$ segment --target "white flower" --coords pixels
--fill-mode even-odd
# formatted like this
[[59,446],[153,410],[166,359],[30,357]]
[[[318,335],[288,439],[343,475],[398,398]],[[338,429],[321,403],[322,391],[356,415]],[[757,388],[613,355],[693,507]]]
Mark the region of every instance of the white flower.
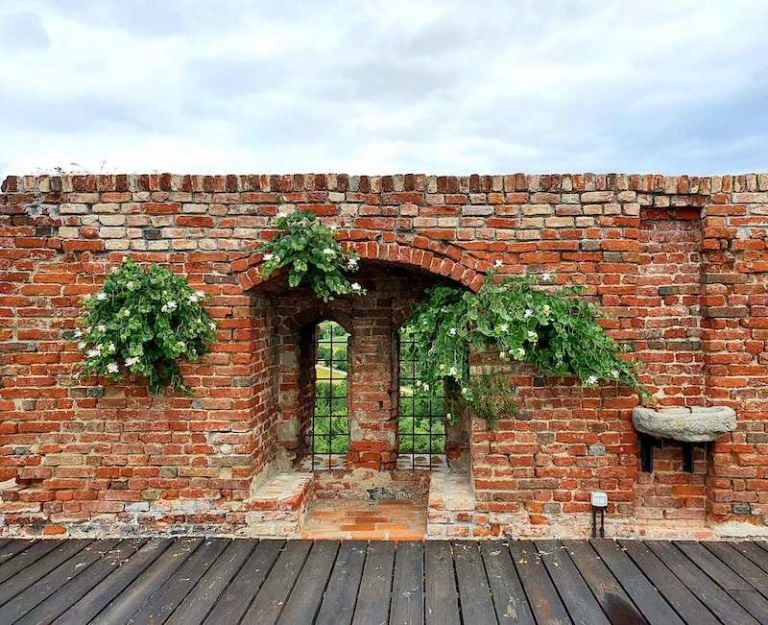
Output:
[[550,282],[553,278],[552,274],[548,273],[544,273],[541,277],[542,281],[546,282]]
[[82,332],[80,329],[76,329],[74,332],[74,336],[75,338],[79,338],[82,336]]
[[216,330],[216,324],[214,322],[210,322],[209,326],[211,330]]
[[347,262],[347,268],[350,270],[354,270],[358,268],[358,263],[357,259],[353,258],[349,258]]
[[439,364],[439,369],[442,370],[446,369],[445,368],[445,365],[442,363]]
[[508,324],[504,323],[499,326],[499,331],[502,332],[507,332],[509,328]]
[[98,332],[102,333],[106,331],[106,328],[104,324],[98,324],[96,328]]
[[96,299],[100,301],[101,301],[105,300],[107,296],[106,295],[104,292],[98,292],[96,295]]
[[197,303],[198,299],[197,295],[193,294],[188,297],[188,302],[193,304],[196,303]]
[[521,347],[516,350],[516,355],[518,359],[522,359],[524,358],[526,354],[525,349]]
[[526,309],[524,313],[524,317],[527,318],[529,318],[533,316],[533,312],[532,309]]
[[164,312],[170,312],[176,309],[177,307],[177,302],[173,300],[170,300],[161,307],[161,311]]
[[538,340],[538,336],[536,332],[532,331],[528,331],[527,336],[530,341],[534,342]]
[[129,367],[130,367],[138,363],[140,359],[137,357],[130,357],[125,360],[125,365]]
[[334,255],[335,253],[333,249],[327,247],[323,249],[323,253],[330,256],[330,255]]
[[201,290],[197,290],[196,289],[195,294],[199,299],[203,299],[206,295],[207,294],[203,291]]
[[108,350],[110,353],[114,353],[116,351],[116,347],[114,343],[112,342],[110,342],[108,346]]
[[618,370],[615,369],[611,371],[611,374],[614,379],[618,379],[619,375],[620,375]]
[[594,375],[592,375],[587,378],[586,383],[586,384],[591,386],[596,384],[598,380],[598,378]]
[[183,341],[178,341],[177,344],[178,347],[183,350],[184,349],[186,349],[186,343]]
[[449,373],[451,376],[455,376],[459,373],[458,372],[456,367],[451,367],[449,371]]
[[503,265],[503,263],[501,259],[496,259],[494,263],[494,266],[497,268],[501,268]]
[[130,281],[126,283],[126,287],[129,289],[132,289],[134,285],[134,282],[132,281]]
[[83,350],[86,348],[87,344],[85,341],[81,341],[79,342],[78,343],[78,349]]
[[111,362],[107,365],[107,369],[109,373],[116,373],[119,371],[119,367],[116,362]]
[[450,328],[449,333],[450,336],[456,336],[457,332],[456,328]]
[[543,311],[545,315],[549,315],[551,311],[551,307],[547,304],[545,304],[542,308]]
[[451,420],[452,418],[452,413],[448,412],[447,412],[445,416],[446,416],[446,419]]
[[97,347],[92,349],[87,352],[87,357],[90,358],[94,358],[99,356],[100,354],[100,350],[97,345]]
[[263,260],[265,261],[269,261],[273,259],[274,255],[271,253],[266,253],[265,255],[264,253]]
[[467,387],[462,387],[461,390],[461,394],[464,395],[468,394],[469,390]]
[[351,284],[351,287],[352,291],[356,292],[360,292],[362,289],[361,285],[357,282],[355,282]]
[[424,391],[428,391],[429,389],[429,384],[425,382],[425,383],[422,384],[422,387]]

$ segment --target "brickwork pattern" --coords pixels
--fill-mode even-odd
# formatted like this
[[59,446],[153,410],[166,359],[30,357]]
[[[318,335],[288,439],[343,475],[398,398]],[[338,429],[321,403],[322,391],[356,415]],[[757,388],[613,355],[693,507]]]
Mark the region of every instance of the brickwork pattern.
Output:
[[[586,513],[591,488],[609,491],[611,518],[648,523],[749,524],[757,532],[768,517],[768,290],[768,174],[704,178],[637,175],[384,176],[308,175],[264,176],[177,176],[159,174],[128,176],[8,177],[0,195],[0,476],[4,533],[75,533],[90,528],[141,527],[151,531],[206,528],[225,533],[246,527],[251,483],[275,461],[279,412],[281,341],[273,331],[279,321],[258,275],[258,243],[274,235],[273,218],[282,210],[307,209],[339,228],[340,239],[366,259],[450,280],[476,290],[495,259],[504,260],[503,273],[553,274],[559,284],[578,283],[611,315],[605,327],[644,361],[643,377],[662,405],[728,404],[737,410],[739,428],[698,458],[694,474],[682,474],[674,447],[651,477],[639,473],[636,437],[629,420],[635,397],[613,388],[581,392],[570,381],[546,380],[523,368],[509,372],[518,387],[523,413],[490,432],[475,422],[470,437],[472,471],[478,514],[496,515],[494,522],[541,535]],[[184,369],[194,397],[150,398],[137,386],[84,384],[71,377],[79,355],[69,341],[81,297],[94,291],[126,252],[143,261],[163,262],[214,297],[211,310],[219,325],[218,342],[208,357]]]

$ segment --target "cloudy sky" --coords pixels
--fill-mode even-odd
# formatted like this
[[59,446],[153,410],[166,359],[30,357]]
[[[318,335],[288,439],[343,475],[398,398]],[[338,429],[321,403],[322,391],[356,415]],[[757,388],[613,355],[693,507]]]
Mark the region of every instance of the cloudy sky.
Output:
[[112,172],[241,173],[327,172],[370,173],[426,172],[441,174],[580,171],[686,173],[695,174],[768,171],[768,2],[764,0],[334,0],[98,0],[0,0],[0,175],[64,168]]

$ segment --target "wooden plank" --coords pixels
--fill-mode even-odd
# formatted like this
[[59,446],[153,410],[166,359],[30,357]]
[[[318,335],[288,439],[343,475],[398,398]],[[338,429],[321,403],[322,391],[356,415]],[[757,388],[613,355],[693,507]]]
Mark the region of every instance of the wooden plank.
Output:
[[[19,553],[24,551],[33,545],[38,541],[32,540],[12,540],[5,543],[0,550],[0,565],[2,565],[14,557]],[[55,541],[44,541],[47,543],[52,543]]]
[[139,609],[150,596],[154,592],[161,587],[198,547],[203,541],[199,538],[183,538],[175,541],[143,571],[118,595],[113,595],[112,600],[89,625],[124,625],[128,618]]
[[462,541],[453,544],[455,567],[463,621],[467,623],[480,623],[492,625],[497,622],[489,585],[480,553],[478,543]]
[[349,541],[341,544],[331,575],[326,592],[319,610],[315,625],[349,625],[353,617],[357,595],[361,580],[366,557],[366,543],[357,541]]
[[765,572],[768,572],[768,553],[762,549],[753,542],[730,542],[729,545],[741,554],[746,557]]
[[128,625],[159,625],[164,623],[226,548],[230,541],[222,538],[211,538],[205,540],[185,561],[169,579],[149,597],[137,611],[133,613],[128,621]]
[[444,541],[426,542],[425,549],[425,621],[427,625],[460,625],[460,616],[451,545]]
[[768,574],[748,558],[740,553],[729,544],[721,542],[707,542],[702,544],[716,556],[760,592],[764,596],[768,597]]
[[75,603],[102,580],[136,552],[146,541],[142,539],[123,540],[103,555],[100,559],[66,583],[18,620],[14,625],[48,625]]
[[389,625],[424,625],[424,544],[417,542],[402,542],[397,545],[393,575]]
[[568,614],[575,625],[612,625],[605,614],[563,546],[557,540],[535,541],[538,553],[548,572],[567,610]]
[[535,625],[535,621],[513,562],[507,544],[500,541],[481,542],[480,547],[487,574],[497,618],[500,625]]
[[42,557],[3,583],[0,587],[0,605],[4,604],[56,568],[90,544],[90,540],[69,540],[57,542],[55,547]]
[[12,623],[31,611],[35,607],[91,565],[102,557],[119,543],[117,539],[93,541],[73,556],[29,586],[0,608],[0,623]]
[[311,546],[311,541],[287,541],[277,560],[242,620],[242,625],[271,625],[276,622],[288,596],[300,572]]
[[768,601],[747,582],[702,545],[691,541],[679,541],[674,544],[702,570],[708,575],[732,597],[749,612],[761,623],[768,625]]
[[167,621],[164,625],[200,625],[230,581],[237,573],[257,544],[256,540],[233,540],[210,567]]
[[312,623],[319,609],[339,548],[339,541],[318,541],[313,544],[301,572],[281,614],[278,623],[282,625],[292,625],[296,623]]
[[226,625],[239,623],[242,617],[261,588],[263,583],[284,547],[284,542],[279,540],[262,540],[258,544],[231,584],[226,588],[204,622],[204,625]]
[[369,544],[353,619],[353,625],[387,625],[390,611],[391,593],[395,553],[395,543],[391,542],[376,541]]
[[587,542],[576,540],[561,541],[569,556],[594,594],[598,602],[613,625],[647,625],[648,622],[605,564]]
[[518,572],[533,612],[538,623],[546,623],[550,625],[570,625],[572,622],[538,554],[534,543],[527,541],[510,541],[509,549]]
[[88,623],[131,583],[173,543],[170,539],[154,539],[144,545],[115,571],[99,583],[71,607],[54,621],[55,625],[80,625]]
[[686,625],[682,620],[659,592],[614,540],[591,540],[591,545],[619,582],[651,625]]
[[58,546],[62,544],[60,541],[48,540],[42,541],[19,541],[17,547],[23,547],[26,543],[26,548],[21,549],[8,557],[8,561],[4,562],[0,567],[0,584],[9,579],[28,566],[40,559]]
[[675,609],[685,622],[697,625],[720,625],[720,621],[716,619],[706,606],[670,571],[642,541],[634,540],[621,540],[620,544],[624,551],[643,572],[665,598]]
[[693,593],[704,604],[724,623],[728,625],[755,625],[759,623],[752,616],[683,554],[679,549],[667,541],[645,541],[646,545]]

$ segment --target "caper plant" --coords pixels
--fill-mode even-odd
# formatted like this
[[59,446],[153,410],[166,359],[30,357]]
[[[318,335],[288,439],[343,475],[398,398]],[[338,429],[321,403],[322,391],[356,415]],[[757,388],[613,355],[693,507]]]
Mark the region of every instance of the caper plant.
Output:
[[342,295],[361,295],[366,292],[359,283],[350,281],[346,274],[358,270],[358,256],[343,249],[335,237],[336,228],[324,225],[312,212],[303,211],[280,216],[276,219],[275,225],[279,232],[274,239],[263,244],[260,249],[263,254],[263,263],[260,268],[260,274],[267,279],[278,269],[286,269],[288,276],[288,285],[293,288],[303,285],[308,286],[323,302],[328,302]]
[[[604,314],[598,307],[579,296],[582,289],[578,286],[539,288],[533,276],[518,276],[499,281],[493,279],[495,271],[491,271],[477,293],[452,286],[440,285],[430,289],[425,300],[417,304],[402,331],[411,340],[407,343],[424,361],[425,378],[433,384],[444,379],[458,391],[464,403],[471,407],[475,405],[488,421],[492,421],[487,403],[481,396],[485,385],[472,383],[468,359],[470,350],[497,349],[501,361],[529,363],[543,374],[553,376],[576,376],[585,388],[593,388],[605,382],[642,389],[635,371],[635,361],[622,355],[625,350],[608,335],[598,321]],[[545,283],[553,278],[545,275]]]
[[126,256],[120,266],[108,275],[100,291],[83,302],[87,312],[79,321],[74,337],[85,356],[79,376],[97,375],[112,381],[118,381],[126,377],[145,378],[150,392],[157,394],[165,390],[189,392],[179,369],[179,360],[193,361],[207,352],[216,335],[216,325],[202,304],[209,297],[202,291],[192,289],[184,278],[174,274],[167,268],[154,264],[145,269]]

